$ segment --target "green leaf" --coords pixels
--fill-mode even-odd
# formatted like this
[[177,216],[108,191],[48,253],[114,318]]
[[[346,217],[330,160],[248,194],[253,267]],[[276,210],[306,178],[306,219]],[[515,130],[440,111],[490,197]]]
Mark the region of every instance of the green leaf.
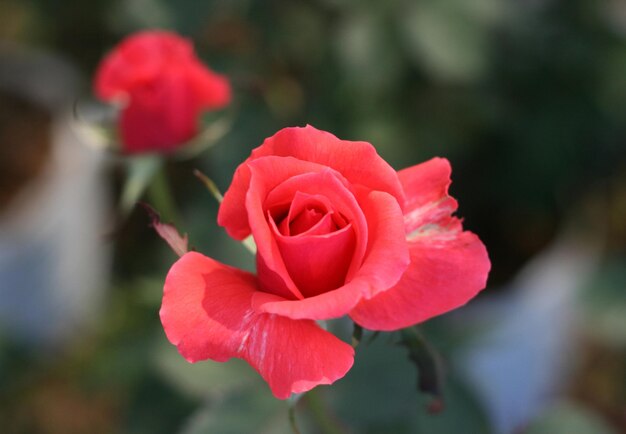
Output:
[[142,196],[157,172],[163,165],[163,160],[161,156],[153,154],[131,157],[125,160],[127,167],[127,176],[122,191],[119,205],[119,209],[122,216],[127,216]]
[[534,421],[525,432],[527,434],[616,434],[616,431],[611,428],[600,416],[591,410],[573,402],[561,402],[546,410],[544,414]]
[[392,345],[385,339],[378,339],[370,344],[360,346],[354,365],[344,378],[329,387],[320,387],[313,391],[323,393],[324,403],[329,407],[328,411],[338,423],[349,427],[351,433],[435,434],[490,433],[489,424],[483,409],[473,392],[455,374],[452,368],[448,370],[443,391],[446,401],[444,410],[436,415],[427,410],[433,396],[417,392],[413,385],[416,378],[416,371],[414,363],[406,357],[406,349],[400,345]]
[[205,434],[209,433],[230,434],[252,433],[259,434],[292,434],[288,418],[288,410],[286,401],[276,400],[267,389],[262,389],[258,387],[240,391],[217,400],[208,400],[187,422],[178,433],[183,434]]

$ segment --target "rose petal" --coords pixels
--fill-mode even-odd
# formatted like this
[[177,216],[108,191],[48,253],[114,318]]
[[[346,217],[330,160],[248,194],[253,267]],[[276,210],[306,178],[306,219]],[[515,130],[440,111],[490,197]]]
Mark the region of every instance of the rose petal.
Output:
[[[368,239],[369,235],[368,224],[360,205],[352,192],[346,186],[345,180],[337,172],[323,167],[319,173],[305,173],[291,177],[277,184],[275,188],[270,191],[265,200],[265,206],[271,207],[275,204],[280,204],[296,198],[300,194],[313,195],[319,193],[325,197],[324,201],[340,219],[351,223],[354,231],[356,241],[351,259],[350,271],[348,273],[348,278],[359,268],[368,247]],[[250,163],[254,173],[258,168],[264,167],[259,173],[263,173],[267,170],[266,163],[274,163],[285,159],[280,157],[265,157]],[[253,234],[256,238],[256,232],[253,228]],[[254,184],[254,176],[250,184]]]
[[400,280],[409,263],[409,254],[402,223],[402,213],[396,199],[387,193],[379,192],[372,192],[368,194],[362,193],[358,199],[367,219],[370,243],[367,248],[367,255],[353,277],[348,276],[349,283],[335,290],[301,300],[294,301],[260,292],[254,294],[252,302],[255,309],[261,312],[274,313],[295,319],[310,319],[321,320],[340,317],[353,308],[363,298],[369,298],[392,287]]
[[168,151],[192,138],[197,132],[199,114],[193,90],[184,79],[185,73],[183,68],[171,70],[168,74],[160,76],[152,83],[143,87],[134,89],[130,95],[129,105],[122,111],[120,123],[121,134],[124,145],[124,151],[131,153],[145,151]]
[[195,252],[189,252],[180,258],[171,268],[166,278],[160,316],[165,332],[171,343],[177,346],[181,355],[191,362],[207,359],[222,361],[238,356],[239,349],[251,325],[250,300],[256,286],[256,280],[253,275],[227,266]]
[[244,358],[255,368],[268,383],[274,395],[282,400],[294,393],[301,393],[321,384],[330,384],[345,375],[352,365],[354,353],[353,348],[322,329],[313,321],[297,321],[272,315],[255,313],[250,306],[250,300],[255,291],[255,279],[251,274],[229,267],[200,254],[192,252],[185,255],[173,265],[166,279],[163,301],[160,315],[167,337],[187,360],[193,362],[209,358],[218,361],[225,361],[232,357]]
[[372,190],[386,191],[395,197],[401,205],[404,201],[403,192],[396,173],[376,152],[375,148],[370,143],[341,140],[330,133],[318,130],[311,126],[301,128],[297,127],[284,129],[264,141],[262,145],[254,150],[249,158],[237,168],[230,186],[226,193],[218,214],[218,223],[225,228],[229,235],[236,239],[242,240],[250,234],[250,228],[248,220],[241,217],[245,204],[245,196],[249,187],[250,175],[249,163],[259,158],[270,155],[281,156],[291,156],[300,160],[313,162],[334,169],[352,184],[365,186]]
[[306,297],[310,297],[341,287],[345,282],[346,276],[354,254],[355,246],[355,234],[352,226],[348,225],[338,231],[322,235],[287,236],[281,235],[277,228],[273,232],[287,270],[290,276],[302,294]]
[[258,159],[249,164],[252,175],[246,202],[246,209],[257,247],[257,272],[263,289],[286,298],[299,299],[305,298],[290,276],[268,221],[266,212],[274,206],[282,204],[292,199],[298,191],[302,193],[315,194],[322,192],[329,202],[352,223],[356,238],[356,243],[352,261],[359,261],[364,256],[367,240],[367,225],[357,202],[351,192],[347,190],[338,173],[326,167],[288,157],[279,157],[271,156]]
[[451,215],[457,208],[457,201],[448,195],[448,190],[450,183],[451,168],[448,160],[441,158],[434,158],[423,163],[405,169],[398,172],[406,197],[404,212],[404,218],[407,234],[428,223],[434,223]]
[[354,359],[354,351],[352,347],[319,327],[314,321],[304,320],[297,321],[274,315],[262,314],[255,317],[255,325],[246,343],[244,354],[246,359],[262,376],[267,381],[275,396],[280,399],[286,399],[293,393],[302,393],[322,384],[330,384],[343,377],[352,366]]
[[195,60],[190,62],[187,68],[187,73],[197,101],[197,105],[199,109],[216,109],[221,108],[227,105],[231,99],[231,89],[230,84],[227,78],[210,70],[204,65]]
[[368,225],[368,244],[366,256],[361,266],[357,267],[352,281],[363,280],[368,286],[369,290],[363,294],[366,298],[370,298],[380,292],[386,290],[396,284],[402,276],[410,262],[406,236],[402,224],[402,211],[395,197],[383,192],[376,191],[368,192],[363,188],[358,194],[358,199]]
[[[328,198],[322,195],[307,194],[297,191],[293,197],[290,203],[285,203],[285,205],[271,206],[272,217],[283,235],[294,236],[305,232],[309,234],[313,231],[317,234],[327,233],[338,228],[336,223],[337,217],[333,218],[334,211],[332,211],[333,207]],[[280,216],[273,211],[283,209],[284,215],[284,209],[289,206],[286,216],[280,222],[275,219]]]
[[443,228],[432,226],[415,237],[409,244],[411,259],[411,264],[398,284],[394,287],[368,300],[362,301],[350,314],[353,320],[367,329],[389,331],[411,326],[461,306],[466,303],[485,287],[490,263],[485,247],[475,234],[468,232],[460,232],[460,222],[452,219],[448,228]]
[[104,100],[109,100],[132,91],[135,87],[153,79],[161,73],[164,67],[184,62],[193,58],[193,48],[190,42],[176,34],[165,31],[148,31],[137,33],[127,38],[104,57],[98,68],[95,80],[95,90],[97,95]]

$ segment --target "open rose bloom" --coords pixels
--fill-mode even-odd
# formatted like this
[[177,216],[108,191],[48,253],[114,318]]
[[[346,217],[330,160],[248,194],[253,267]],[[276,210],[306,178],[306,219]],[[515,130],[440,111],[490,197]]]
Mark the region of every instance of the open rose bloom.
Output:
[[226,78],[212,71],[197,58],[190,41],[173,33],[164,31],[147,31],[134,34],[125,39],[104,58],[98,68],[95,80],[95,93],[103,101],[119,101],[123,107],[119,121],[119,131],[124,153],[135,153],[152,152],[169,153],[194,137],[198,132],[199,117],[202,111],[222,108],[230,102],[231,96],[230,84]]
[[458,203],[447,194],[451,169],[447,160],[439,158],[396,172],[376,152],[370,143],[341,140],[329,133],[308,126],[304,128],[286,128],[264,141],[238,169],[219,209],[218,222],[234,239],[241,240],[252,234],[257,246],[257,275],[236,269],[194,252],[186,253],[173,265],[166,279],[160,316],[168,338],[190,362],[207,359],[225,361],[232,357],[244,358],[266,380],[275,396],[281,399],[342,378],[353,364],[354,348],[320,327],[316,322],[348,315],[365,329],[389,331],[410,326],[463,305],[485,287],[490,264],[485,247],[474,233],[463,231],[460,219],[451,216]]

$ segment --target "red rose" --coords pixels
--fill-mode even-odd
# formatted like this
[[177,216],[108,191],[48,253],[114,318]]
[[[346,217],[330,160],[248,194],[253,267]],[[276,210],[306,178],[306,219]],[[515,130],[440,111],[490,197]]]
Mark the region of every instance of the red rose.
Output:
[[316,321],[348,315],[365,329],[393,330],[409,326],[463,305],[485,286],[490,264],[485,247],[473,233],[463,231],[460,220],[451,216],[458,203],[448,195],[450,168],[448,161],[439,157],[396,173],[368,143],[345,141],[309,126],[283,129],[254,150],[249,158],[239,167],[219,209],[218,222],[238,241],[252,234],[257,244],[257,276],[229,267],[198,253],[188,253],[172,266],[165,283],[161,319],[168,338],[190,362],[206,359],[224,361],[234,356],[245,359],[265,378],[276,397],[287,398],[291,393],[304,392],[320,384],[329,384],[344,376],[353,363],[353,348],[318,326]]
[[134,34],[125,39],[103,59],[96,73],[95,90],[98,97],[106,101],[123,100],[125,104],[118,124],[124,153],[152,152],[169,152],[198,134],[198,117],[203,110],[223,108],[231,99],[229,83],[226,78],[211,71],[195,56],[191,42],[173,33],[162,31],[147,31]]

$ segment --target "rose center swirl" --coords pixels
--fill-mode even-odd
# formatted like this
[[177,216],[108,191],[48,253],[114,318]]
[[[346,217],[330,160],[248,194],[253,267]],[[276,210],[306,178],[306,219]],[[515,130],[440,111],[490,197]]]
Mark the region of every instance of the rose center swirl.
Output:
[[311,297],[337,288],[343,285],[352,259],[355,245],[355,234],[352,226],[341,213],[335,211],[327,198],[321,195],[311,195],[297,192],[290,203],[277,205],[268,210],[268,219],[289,275],[298,288],[305,297]]

